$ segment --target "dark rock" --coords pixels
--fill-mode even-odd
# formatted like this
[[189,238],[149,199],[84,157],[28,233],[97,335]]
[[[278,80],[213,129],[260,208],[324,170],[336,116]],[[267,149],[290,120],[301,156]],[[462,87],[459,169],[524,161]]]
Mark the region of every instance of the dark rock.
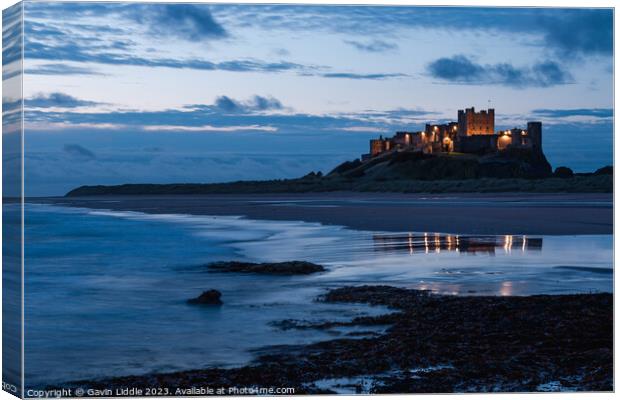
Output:
[[318,179],[322,177],[322,174],[319,170],[318,174],[313,171],[311,171],[311,172],[303,176],[301,179],[306,179],[306,180],[310,179],[310,180],[314,179]]
[[537,179],[550,177],[552,172],[550,165],[542,152],[519,149],[508,149],[500,152],[485,153],[480,155],[455,153],[447,154],[425,154],[419,151],[406,151],[386,153],[363,162],[358,160],[344,163],[334,169],[328,176],[337,176],[354,179],[368,179],[380,182],[390,180],[420,180],[424,181],[447,180],[465,180],[481,178],[492,178],[503,179],[514,178]]
[[346,161],[342,163],[332,170],[328,175],[329,176],[331,175],[344,174],[347,172],[359,167],[363,164],[362,163],[360,159],[356,159],[352,161]]
[[303,261],[293,261],[273,263],[256,263],[231,261],[229,262],[216,262],[208,265],[210,269],[219,271],[220,272],[240,272],[266,274],[283,275],[303,275],[325,271],[323,266],[309,262]]
[[606,166],[596,170],[593,174],[596,175],[613,175],[613,166]]
[[559,178],[572,178],[574,175],[573,171],[570,168],[561,166],[556,168],[553,174],[554,177]]
[[223,304],[221,300],[221,292],[212,288],[211,290],[205,291],[199,296],[195,298],[187,300],[189,304],[213,305],[219,305]]
[[[387,316],[392,326],[382,335],[359,338],[348,337],[300,346],[282,346],[279,351],[272,348],[270,353],[258,356],[254,363],[244,367],[225,369],[214,368],[113,378],[96,381],[73,382],[64,387],[119,388],[129,387],[148,388],[156,384],[173,389],[208,383],[213,386],[274,386],[295,388],[295,394],[317,393],[323,391],[313,383],[321,379],[367,376],[373,379],[372,393],[524,392],[538,391],[540,385],[556,381],[563,385],[557,390],[613,391],[613,297],[612,293],[502,297],[492,296],[457,296],[435,295],[429,292],[384,286],[360,286],[335,289],[327,292],[321,301],[367,303],[387,306],[397,310]],[[283,327],[296,329],[304,326],[304,320],[284,322]],[[378,317],[350,321],[359,325],[373,325]],[[320,328],[330,327],[326,321]]]
[[515,178],[536,179],[547,178],[552,175],[552,168],[545,156],[542,152],[522,149],[505,149],[507,150],[489,154],[479,158],[480,168],[479,176],[484,177],[504,179],[509,178]]

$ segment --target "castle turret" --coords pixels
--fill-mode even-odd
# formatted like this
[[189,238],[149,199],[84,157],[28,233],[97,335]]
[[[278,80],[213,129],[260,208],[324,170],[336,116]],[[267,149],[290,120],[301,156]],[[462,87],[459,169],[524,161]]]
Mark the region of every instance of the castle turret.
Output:
[[527,132],[530,139],[532,143],[532,149],[538,151],[542,152],[542,123],[537,121],[527,122]]

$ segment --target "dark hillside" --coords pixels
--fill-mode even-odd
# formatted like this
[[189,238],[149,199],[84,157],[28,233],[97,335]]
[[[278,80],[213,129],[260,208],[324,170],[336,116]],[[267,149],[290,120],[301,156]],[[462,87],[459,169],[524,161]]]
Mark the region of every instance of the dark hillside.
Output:
[[478,156],[470,154],[455,153],[443,154],[427,154],[417,151],[408,151],[388,153],[364,162],[357,160],[353,162],[348,161],[335,168],[327,176],[335,176],[379,180],[408,179],[419,180],[455,180],[485,178],[497,178],[501,179],[510,178],[538,179],[550,177],[552,173],[552,168],[542,153],[515,149]]

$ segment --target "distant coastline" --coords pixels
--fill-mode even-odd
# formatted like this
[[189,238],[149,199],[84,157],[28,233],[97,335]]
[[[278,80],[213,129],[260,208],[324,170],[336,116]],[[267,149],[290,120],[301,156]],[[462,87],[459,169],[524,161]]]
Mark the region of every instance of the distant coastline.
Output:
[[343,191],[358,192],[426,193],[613,193],[613,174],[576,174],[570,178],[553,177],[540,179],[509,178],[505,179],[489,178],[450,180],[409,180],[403,179],[366,181],[354,179],[334,178],[327,178],[314,174],[295,179],[256,181],[241,181],[226,183],[196,184],[189,183],[173,184],[138,184],[82,186],[67,192],[66,197],[113,195],[161,195],[220,194],[256,194],[279,193],[318,193]]
[[550,178],[534,180],[520,179],[496,179],[429,181],[408,180],[382,181],[366,183],[343,180],[331,180],[297,179],[262,181],[242,181],[227,183],[201,184],[133,184],[106,186],[82,186],[67,193],[68,197],[111,195],[159,195],[182,194],[236,194],[333,192],[338,191],[367,192],[422,193],[569,193],[613,193],[613,176],[596,176],[583,174],[570,179]]

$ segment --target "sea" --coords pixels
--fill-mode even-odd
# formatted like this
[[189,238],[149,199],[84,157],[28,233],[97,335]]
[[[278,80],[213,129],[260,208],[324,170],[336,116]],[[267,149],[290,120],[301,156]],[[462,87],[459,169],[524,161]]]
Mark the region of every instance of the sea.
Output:
[[[204,216],[113,211],[30,203],[25,204],[25,388],[40,388],[79,380],[214,367],[233,367],[248,364],[257,356],[278,349],[330,339],[368,334],[368,326],[321,330],[284,328],[282,321],[292,320],[305,323],[349,320],[358,316],[385,314],[389,309],[358,304],[327,304],[316,300],[329,289],[350,285],[392,285],[460,296],[481,295],[511,296],[576,293],[611,292],[613,288],[613,235],[531,236],[454,235],[447,232],[397,232],[363,231],[308,222],[252,220],[238,216]],[[275,276],[209,271],[208,263],[232,260],[262,262],[301,260],[322,264],[328,271],[305,276]],[[186,302],[212,288],[222,292],[222,306],[196,306]],[[20,212],[18,205],[5,205],[4,218]],[[372,328],[378,333],[388,328],[380,326]]]

